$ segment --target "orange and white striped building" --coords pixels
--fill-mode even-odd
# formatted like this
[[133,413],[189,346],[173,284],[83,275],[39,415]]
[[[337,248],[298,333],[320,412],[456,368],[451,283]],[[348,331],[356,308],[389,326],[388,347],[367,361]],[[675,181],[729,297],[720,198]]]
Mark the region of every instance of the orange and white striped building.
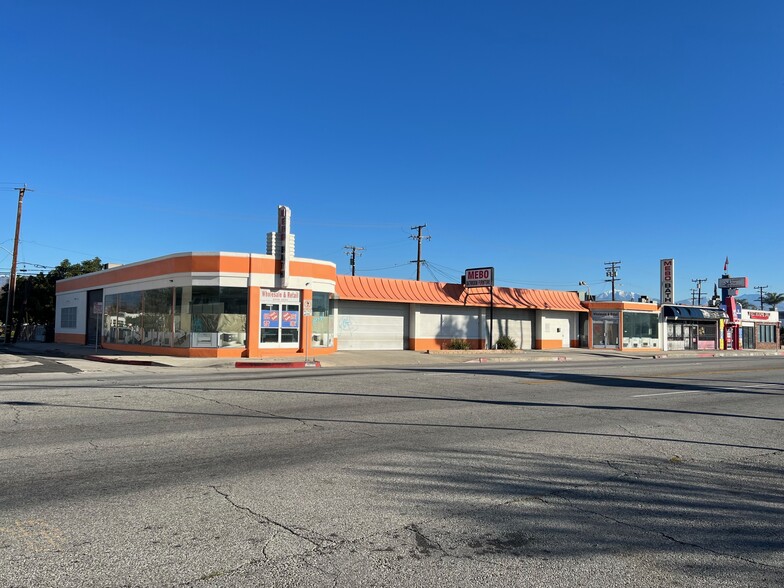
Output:
[[156,354],[195,357],[259,357],[288,355],[315,356],[343,349],[397,349],[430,350],[446,348],[453,339],[466,340],[473,349],[491,347],[500,335],[509,335],[521,349],[543,349],[579,346],[580,332],[587,324],[587,312],[574,292],[504,288],[493,288],[492,305],[488,287],[468,289],[459,284],[337,275],[335,263],[290,256],[284,269],[280,255],[247,253],[205,253],[185,252],[102,270],[57,282],[55,341]]

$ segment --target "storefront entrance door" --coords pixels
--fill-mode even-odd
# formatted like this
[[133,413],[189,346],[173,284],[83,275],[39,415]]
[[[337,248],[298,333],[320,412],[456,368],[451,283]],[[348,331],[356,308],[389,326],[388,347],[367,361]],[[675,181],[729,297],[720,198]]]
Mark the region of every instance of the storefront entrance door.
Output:
[[618,348],[619,344],[618,336],[619,336],[618,322],[617,318],[613,319],[598,320],[594,317],[593,324],[593,348]]
[[684,348],[687,350],[694,350],[698,349],[698,330],[697,326],[693,324],[683,324],[683,330]]

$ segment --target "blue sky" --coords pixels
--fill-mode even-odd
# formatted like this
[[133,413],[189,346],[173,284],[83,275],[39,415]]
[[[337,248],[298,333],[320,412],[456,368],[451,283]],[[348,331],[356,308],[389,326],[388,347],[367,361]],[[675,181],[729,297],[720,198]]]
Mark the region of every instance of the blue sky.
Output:
[[781,222],[784,185],[784,4],[778,0],[739,2],[714,1],[392,2],[14,2],[0,1],[2,95],[0,110],[0,271],[9,271],[16,209],[15,186],[27,183],[20,250],[23,269],[97,257],[107,262],[126,263],[182,251],[265,252],[265,234],[275,228],[277,204],[290,206],[297,256],[334,261],[340,273],[350,273],[346,245],[365,247],[357,264],[358,275],[415,278],[413,226],[426,223],[423,278],[457,281],[466,267],[495,266],[497,285],[577,290],[579,281],[588,281],[594,294],[605,289],[604,262],[621,260],[619,288],[658,297],[659,259],[676,258],[676,297],[687,298],[694,278],[718,279],[728,255],[731,274],[784,293]]

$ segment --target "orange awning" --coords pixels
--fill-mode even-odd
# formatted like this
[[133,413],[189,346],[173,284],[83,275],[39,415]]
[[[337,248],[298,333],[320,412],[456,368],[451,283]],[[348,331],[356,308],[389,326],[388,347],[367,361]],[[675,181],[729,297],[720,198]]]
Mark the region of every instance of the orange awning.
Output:
[[[341,299],[348,300],[444,305],[490,307],[490,291],[485,288],[475,288],[467,289],[458,284],[355,276],[337,275],[336,292]],[[588,312],[580,303],[576,292],[495,287],[493,291],[494,307],[505,308]]]

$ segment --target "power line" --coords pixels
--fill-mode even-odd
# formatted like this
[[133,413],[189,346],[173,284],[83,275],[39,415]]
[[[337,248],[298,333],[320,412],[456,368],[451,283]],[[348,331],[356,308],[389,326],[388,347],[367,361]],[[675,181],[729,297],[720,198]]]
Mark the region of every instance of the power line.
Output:
[[[357,251],[364,251],[364,248],[350,245],[345,246],[343,248],[351,251],[346,251],[346,254],[350,256],[351,276],[355,276],[355,270]],[[361,256],[361,252],[359,255]]]
[[605,279],[605,282],[612,282],[612,293],[611,297],[612,301],[615,301],[615,285],[617,278],[617,271],[620,267],[622,261],[613,261],[609,262],[604,262],[605,267],[606,275],[609,279]]
[[424,239],[429,240],[432,238],[429,236],[422,236],[422,229],[426,227],[426,223],[422,225],[412,226],[410,230],[417,230],[417,236],[411,235],[410,238],[417,240],[417,258],[415,262],[411,262],[417,264],[416,276],[416,280],[420,282],[421,266],[423,262],[421,255],[422,241]]
[[403,267],[415,262],[411,261],[413,262],[407,262],[390,266],[378,268],[368,269],[363,269],[362,272],[365,273],[377,271],[379,271],[401,267]]
[[764,298],[763,294],[764,290],[769,287],[766,285],[764,286],[760,286],[754,287],[755,290],[759,290],[760,294],[760,309],[764,311],[763,298]]
[[[692,282],[697,284],[697,295],[698,305],[702,305],[701,294],[701,284],[707,281],[707,278],[704,278],[700,279],[693,279],[691,280]],[[694,301],[692,304],[694,305]]]

